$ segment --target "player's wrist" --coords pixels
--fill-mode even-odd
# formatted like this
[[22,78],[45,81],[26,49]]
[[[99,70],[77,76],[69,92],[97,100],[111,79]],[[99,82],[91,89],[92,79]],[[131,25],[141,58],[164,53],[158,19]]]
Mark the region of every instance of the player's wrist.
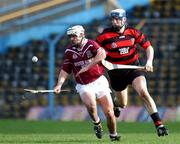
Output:
[[61,88],[62,87],[62,83],[60,82],[58,82],[57,85],[57,87]]
[[151,65],[153,64],[153,60],[147,60],[146,64]]

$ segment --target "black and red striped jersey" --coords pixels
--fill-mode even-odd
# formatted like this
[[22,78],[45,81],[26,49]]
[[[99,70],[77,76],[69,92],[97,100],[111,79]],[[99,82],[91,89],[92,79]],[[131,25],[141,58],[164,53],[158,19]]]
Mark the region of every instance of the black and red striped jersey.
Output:
[[96,41],[106,50],[107,54],[106,60],[112,63],[117,64],[131,64],[136,61],[139,57],[137,50],[137,44],[139,44],[142,48],[146,49],[147,48],[151,45],[149,40],[147,39],[143,33],[136,29],[131,27],[126,27],[124,32],[122,34],[118,33],[111,28],[108,28],[103,31],[97,38]]

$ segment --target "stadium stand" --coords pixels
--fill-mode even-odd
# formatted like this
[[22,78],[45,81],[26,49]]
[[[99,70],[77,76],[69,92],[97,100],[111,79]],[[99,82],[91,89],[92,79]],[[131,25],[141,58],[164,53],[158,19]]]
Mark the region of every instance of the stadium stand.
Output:
[[[172,107],[180,105],[180,67],[177,65],[180,57],[179,43],[180,37],[180,22],[178,18],[180,17],[180,5],[179,0],[174,0],[173,5],[171,1],[165,0],[157,1],[159,0],[154,0],[149,6],[137,6],[132,9],[129,14],[130,19],[129,22],[132,25],[136,25],[141,18],[145,18],[145,26],[141,28],[143,32],[146,33],[155,49],[154,73],[152,73],[147,76],[148,80],[148,85],[150,92],[158,105],[159,106],[167,106]],[[23,88],[48,88],[48,48],[48,44],[46,40],[32,40],[21,46],[17,47],[11,47],[4,53],[0,55],[0,107],[1,105],[0,114],[0,118],[24,118],[28,110],[33,106],[48,106],[48,99],[46,95],[38,95],[38,97],[27,97],[22,101],[24,93]],[[64,93],[60,96],[55,96],[55,105],[78,105],[82,104],[77,93],[73,92],[74,93]],[[67,45],[67,38],[63,35],[56,44],[56,76],[58,75],[60,66],[62,65],[63,53]],[[88,37],[94,39],[102,28],[101,20],[94,20],[93,22],[85,26]],[[129,105],[142,105],[142,104],[136,93],[130,87],[129,91],[130,97]],[[74,89],[74,82],[71,76],[68,81],[64,85],[65,88]],[[36,63],[32,63],[31,59],[33,55],[36,55],[40,60]],[[53,33],[49,37],[53,39],[59,34]],[[107,23],[107,19],[105,18],[103,23]],[[142,62],[146,61],[143,58]]]

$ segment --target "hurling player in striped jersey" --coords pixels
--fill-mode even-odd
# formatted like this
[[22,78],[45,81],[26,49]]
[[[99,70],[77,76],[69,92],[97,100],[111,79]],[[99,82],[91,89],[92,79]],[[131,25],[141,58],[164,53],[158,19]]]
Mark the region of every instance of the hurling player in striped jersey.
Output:
[[96,40],[100,46],[104,48],[107,54],[105,59],[113,64],[135,65],[139,65],[139,57],[137,48],[137,44],[139,44],[145,52],[147,59],[144,71],[142,71],[135,69],[117,69],[109,70],[108,72],[110,79],[111,85],[116,94],[116,99],[114,110],[116,117],[120,116],[120,110],[126,107],[128,99],[128,85],[132,84],[132,86],[136,91],[144,103],[144,104],[156,127],[158,136],[168,135],[168,131],[163,124],[157,110],[156,105],[149,93],[147,87],[145,75],[145,72],[153,72],[153,66],[154,50],[150,42],[141,31],[127,25],[126,11],[122,9],[115,9],[110,12],[111,23],[111,27],[107,28],[98,36]]

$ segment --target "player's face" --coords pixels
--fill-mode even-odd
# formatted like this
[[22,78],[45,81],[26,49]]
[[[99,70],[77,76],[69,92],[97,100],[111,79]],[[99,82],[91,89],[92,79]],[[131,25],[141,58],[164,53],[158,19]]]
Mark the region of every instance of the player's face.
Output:
[[71,43],[74,45],[79,45],[81,43],[82,37],[82,36],[73,35],[69,35]]
[[114,28],[122,28],[123,27],[125,23],[125,19],[123,18],[121,19],[117,17],[112,17],[111,19],[111,23]]

